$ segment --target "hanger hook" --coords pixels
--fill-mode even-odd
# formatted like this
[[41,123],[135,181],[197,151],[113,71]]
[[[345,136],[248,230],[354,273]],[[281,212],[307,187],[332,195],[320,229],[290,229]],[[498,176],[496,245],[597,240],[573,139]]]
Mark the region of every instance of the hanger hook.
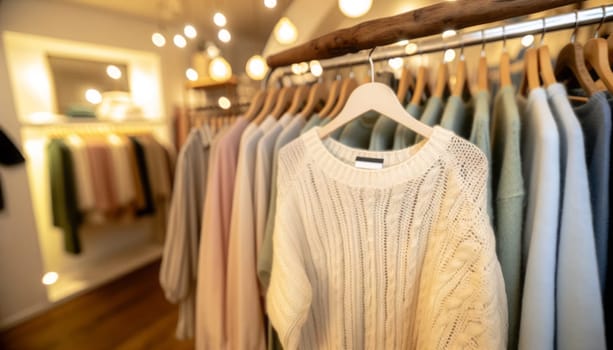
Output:
[[372,56],[376,48],[377,47],[373,47],[370,51],[368,55],[368,60],[370,65],[371,71],[371,82],[373,83],[375,82],[374,63]]
[[459,36],[460,44],[460,60],[463,61],[465,60],[464,53],[464,45],[463,36],[461,35]]
[[481,56],[484,57],[485,55],[485,34],[483,28],[481,31]]
[[594,38],[598,38],[599,36],[598,34],[604,22],[606,15],[606,13],[605,6],[601,6],[602,15],[601,20],[598,26],[595,31],[593,36]]
[[507,50],[506,33],[506,26],[503,25],[502,27],[503,45],[503,52],[506,52]]
[[542,23],[542,31],[540,40],[540,44],[538,45],[542,46],[544,42],[544,38],[546,33],[546,18],[543,18],[541,19]]
[[574,11],[575,19],[575,26],[571,36],[571,43],[575,44],[576,36],[578,29],[578,10],[576,10]]

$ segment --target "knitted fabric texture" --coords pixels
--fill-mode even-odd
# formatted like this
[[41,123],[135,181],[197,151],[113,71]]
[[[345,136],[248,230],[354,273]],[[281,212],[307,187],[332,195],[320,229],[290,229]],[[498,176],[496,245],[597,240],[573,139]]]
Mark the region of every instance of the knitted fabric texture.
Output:
[[[267,308],[270,319],[286,349],[502,349],[506,347],[507,309],[502,273],[495,253],[495,242],[486,209],[487,160],[478,148],[438,126],[430,138],[410,148],[396,151],[380,152],[352,149],[330,138],[319,140],[316,127],[282,149],[279,156],[278,203],[273,241],[274,255],[270,286],[267,296]],[[384,159],[384,168],[376,170],[357,169],[352,165],[357,155]]]

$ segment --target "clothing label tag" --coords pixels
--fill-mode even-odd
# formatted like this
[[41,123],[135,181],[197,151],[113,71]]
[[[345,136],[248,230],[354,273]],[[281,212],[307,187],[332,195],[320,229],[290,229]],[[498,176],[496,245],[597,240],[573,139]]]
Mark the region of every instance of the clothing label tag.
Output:
[[382,169],[384,160],[380,158],[373,158],[357,156],[355,162],[355,168],[370,169]]

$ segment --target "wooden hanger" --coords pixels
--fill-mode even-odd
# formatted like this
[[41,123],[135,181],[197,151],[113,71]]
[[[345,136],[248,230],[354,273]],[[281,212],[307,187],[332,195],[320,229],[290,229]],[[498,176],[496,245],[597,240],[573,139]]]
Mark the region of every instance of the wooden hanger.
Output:
[[437,73],[436,85],[432,96],[440,98],[444,98],[443,97],[445,93],[448,88],[448,70],[446,62],[442,62],[439,66]]
[[488,91],[488,87],[489,83],[488,75],[489,71],[486,58],[485,47],[484,32],[485,31],[481,30],[481,34],[482,42],[480,56],[478,64],[477,75],[477,91]]
[[328,95],[326,99],[326,103],[319,113],[320,117],[324,118],[328,116],[333,109],[340,93],[340,89],[342,84],[342,80],[334,80],[330,88]]
[[275,88],[269,88],[267,92],[266,100],[263,106],[260,111],[257,115],[253,120],[253,122],[259,125],[272,111],[275,106],[278,97],[281,89]]
[[408,67],[403,67],[398,87],[397,96],[398,100],[402,103],[404,103],[408,92],[410,88],[414,87],[413,77]]
[[468,81],[467,76],[467,68],[466,63],[461,53],[461,56],[457,63],[456,80],[455,84],[452,89],[451,94],[452,96],[461,97],[465,97],[467,93],[469,93]]
[[278,119],[287,111],[292,101],[292,98],[295,90],[295,86],[289,86],[281,89],[281,90],[277,99],[277,102],[274,109],[270,114],[273,118]]
[[312,115],[315,109],[320,102],[321,101],[325,101],[326,96],[328,95],[327,87],[324,83],[320,82],[313,85],[310,89],[308,98],[306,104],[301,112],[300,111],[299,117],[307,119]]
[[505,48],[501,56],[499,68],[500,80],[500,87],[512,86],[511,79],[510,58],[508,53]]
[[610,33],[608,38],[607,41],[608,47],[608,51],[609,61],[612,62],[613,62],[613,33]]
[[310,87],[306,85],[302,85],[297,87],[293,95],[290,107],[285,112],[293,116],[295,115],[302,109],[306,102],[309,94]]
[[418,69],[414,92],[411,100],[409,104],[417,105],[417,106],[421,104],[422,98],[427,87],[428,87],[427,83],[428,79],[428,71],[427,67],[422,65]]
[[340,112],[344,107],[348,99],[351,94],[358,86],[357,82],[352,76],[343,82],[338,99],[333,110],[329,113],[328,117],[335,118]]
[[[529,92],[541,86],[539,74],[539,68],[538,57],[536,48],[531,47],[526,50],[524,58],[524,78],[522,86],[520,91],[524,92]],[[527,91],[525,89],[527,86]]]
[[613,72],[610,65],[608,54],[608,48],[607,41],[602,38],[592,38],[587,41],[584,48],[585,59],[596,72],[606,87],[609,92],[613,93]]
[[557,82],[553,69],[551,57],[548,46],[544,43],[544,39],[546,31],[546,20],[544,17],[542,20],[542,27],[543,29],[540,40],[540,44],[537,50],[537,54],[538,68],[543,85],[547,87]]
[[[567,80],[574,77],[589,96],[593,95],[598,89],[585,64],[585,60],[583,48],[580,44],[576,43],[575,40],[577,29],[577,22],[575,22],[575,29],[571,37],[571,42],[562,48],[558,56],[555,68],[555,77],[561,81]],[[575,17],[577,21],[577,13],[575,10]]]
[[245,113],[243,117],[250,121],[251,120],[255,117],[262,108],[266,99],[267,94],[266,90],[259,90],[252,99],[248,109]]

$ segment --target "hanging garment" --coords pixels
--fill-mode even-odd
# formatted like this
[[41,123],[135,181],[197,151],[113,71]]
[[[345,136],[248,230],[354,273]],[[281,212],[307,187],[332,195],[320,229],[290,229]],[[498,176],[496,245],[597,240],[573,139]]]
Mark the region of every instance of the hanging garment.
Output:
[[246,119],[240,117],[211,151],[206,194],[201,229],[198,258],[198,271],[196,294],[196,319],[195,346],[197,350],[218,349],[227,349],[226,312],[226,276],[229,232],[237,162],[241,136],[250,133],[246,130],[248,125],[253,129],[253,124],[248,124]]
[[[24,163],[25,159],[24,158],[19,150],[1,128],[0,130],[0,164],[7,166],[12,166]],[[0,181],[0,211],[2,211],[5,207],[3,194],[2,189],[2,184]]]
[[134,203],[136,195],[135,196],[134,184],[132,180],[133,176],[131,173],[130,161],[128,155],[129,149],[127,145],[127,140],[116,135],[109,140],[109,148],[111,152],[111,157],[113,165],[114,175],[116,185],[118,205],[124,212]]
[[[397,150],[409,147],[415,143],[416,133],[410,129],[404,126],[399,124],[396,129],[394,137],[394,145],[393,149]],[[421,118],[423,112],[423,108],[417,105],[409,104],[406,108],[407,112],[413,116],[417,119]]]
[[127,154],[128,156],[130,168],[130,172],[132,176],[132,182],[135,194],[135,200],[133,210],[135,214],[139,208],[143,208],[146,206],[145,191],[144,193],[145,188],[142,180],[136,155],[136,147],[128,137],[126,145],[128,152]]
[[556,282],[556,313],[557,325],[556,332],[558,349],[606,349],[602,304],[594,301],[601,300],[590,199],[588,177],[585,158],[585,145],[580,124],[576,117],[568,100],[567,94],[563,85],[557,83],[549,86],[547,91],[551,108],[560,132],[561,154],[561,187],[562,191],[559,236],[559,245]]
[[366,113],[360,117],[355,119],[344,127],[340,136],[339,141],[347,146],[362,149],[368,149],[370,142],[372,132],[376,122],[379,117],[379,113],[372,111]]
[[560,142],[557,126],[548,104],[546,91],[541,87],[531,90],[526,101],[520,97],[522,123],[522,168],[527,190],[527,206],[523,234],[522,264],[525,268],[525,272],[519,333],[519,350],[539,349],[544,350],[553,350],[555,343],[555,287],[560,189]]
[[606,271],[607,267],[609,230],[608,226],[609,216],[610,157],[611,139],[611,110],[604,91],[591,96],[587,103],[573,109],[581,125],[584,137],[590,194],[599,274],[600,285],[603,292],[606,282]]
[[79,212],[86,214],[94,210],[96,206],[96,202],[94,194],[94,185],[92,182],[91,166],[89,163],[87,148],[83,139],[79,137],[68,137],[66,144],[71,152],[71,156],[74,161],[75,185],[75,189],[77,193],[78,206]]
[[[613,253],[613,242],[611,230],[613,226],[609,220],[608,224],[608,253],[604,295],[603,294],[605,318],[606,334],[613,334],[613,267]],[[613,205],[611,205],[613,198],[613,185],[609,184],[609,210],[608,215],[609,219],[613,216],[612,209]],[[613,114],[613,96],[607,93],[607,97],[610,108]],[[609,336],[606,340],[609,349],[613,349],[613,337]],[[609,166],[609,174],[613,174],[613,161],[610,161]],[[609,154],[613,154],[613,142],[611,142],[611,146]]]
[[199,129],[193,129],[189,134],[179,154],[177,165],[177,170],[174,180],[174,189],[170,206],[168,224],[166,228],[166,237],[160,270],[160,284],[168,301],[175,304],[180,304],[177,329],[175,334],[178,339],[186,339],[193,338],[195,326],[195,292],[197,276],[198,258],[198,247],[206,190],[210,145],[212,141],[212,135],[207,125]]
[[303,127],[300,133],[302,134],[306,132],[312,128],[319,125],[325,118],[320,117],[319,114],[313,114]]
[[461,97],[457,96],[450,96],[447,101],[441,120],[440,125],[445,128],[452,131],[458,135],[466,139],[469,139],[473,122],[472,123],[473,112],[471,107],[463,101]]
[[139,183],[142,185],[141,190],[143,194],[144,202],[144,206],[137,208],[136,214],[140,216],[149,215],[155,212],[154,198],[153,196],[151,184],[144,147],[136,137],[129,137],[130,141],[132,145],[136,162],[139,178]]
[[504,277],[508,302],[509,320],[509,349],[517,349],[518,332],[521,307],[521,252],[524,200],[525,194],[520,155],[521,147],[520,143],[521,129],[520,117],[513,87],[508,86],[500,89],[495,99],[493,115],[492,136],[492,152],[493,183],[495,203],[495,221],[496,247]]
[[[487,161],[479,149],[440,127],[435,127],[432,136],[426,142],[404,151],[382,152],[356,150],[328,138],[321,141],[315,128],[284,148],[279,154],[278,203],[274,239],[274,255],[271,282],[267,297],[268,313],[285,349],[438,348],[458,349],[462,348],[503,349],[506,345],[506,308],[503,278],[495,254],[495,241],[486,211],[486,191]],[[354,168],[356,156],[383,159],[384,169],[367,171]]]
[[489,173],[487,186],[488,192],[488,214],[490,215],[490,219],[493,223],[493,215],[492,180],[492,174],[491,161],[492,163],[490,136],[490,95],[488,91],[478,91],[474,97],[474,112],[470,134],[469,140],[478,147],[485,155],[488,160]]
[[110,150],[106,142],[101,139],[91,139],[86,142],[90,168],[90,173],[92,177],[92,182],[94,186],[94,195],[96,202],[95,210],[102,215],[100,218],[105,218],[113,213],[118,208],[117,193],[113,171],[113,167]]
[[81,246],[78,234],[78,229],[81,219],[78,208],[73,169],[73,160],[70,151],[63,141],[58,139],[52,139],[47,146],[47,154],[49,170],[51,194],[51,208],[53,221],[53,225],[63,230],[64,238],[64,248],[68,253],[77,254],[81,253]]
[[393,148],[394,140],[394,135],[398,125],[399,124],[391,119],[384,116],[379,116],[373,128],[368,149],[373,150],[377,150],[381,151],[386,150],[390,150]]
[[[435,96],[431,96],[428,100],[421,116],[420,121],[430,126],[433,126],[439,124],[443,113],[444,103],[442,99]],[[424,138],[420,135],[416,135],[415,139],[415,143],[420,141]]]
[[256,147],[258,142],[267,131],[274,127],[277,121],[269,116],[252,132],[241,139],[240,149],[237,166],[228,250],[226,312],[228,349],[246,349],[250,350],[255,349],[264,350],[266,345],[264,322],[257,275],[255,224],[255,216],[254,179]]

